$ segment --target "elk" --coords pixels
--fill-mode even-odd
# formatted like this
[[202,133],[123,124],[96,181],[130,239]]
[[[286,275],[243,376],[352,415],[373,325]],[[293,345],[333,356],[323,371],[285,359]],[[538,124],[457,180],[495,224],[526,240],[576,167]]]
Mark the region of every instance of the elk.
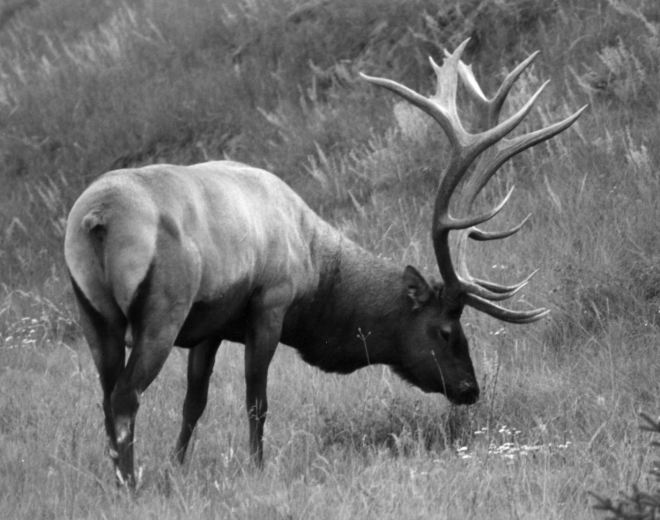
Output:
[[[268,406],[266,389],[269,364],[279,342],[295,348],[305,361],[327,372],[348,373],[370,364],[387,364],[402,378],[426,392],[442,393],[454,404],[476,403],[479,389],[460,318],[466,304],[507,323],[529,323],[546,316],[548,309],[513,310],[496,303],[513,296],[526,285],[530,277],[514,285],[503,285],[471,276],[466,268],[466,240],[495,240],[515,234],[525,222],[503,232],[484,231],[477,226],[497,216],[511,195],[487,213],[456,218],[449,213],[450,200],[460,196],[461,210],[469,211],[473,201],[500,166],[512,156],[567,129],[586,107],[549,126],[511,139],[505,137],[524,119],[545,84],[514,114],[499,123],[500,110],[512,85],[537,54],[533,54],[510,72],[493,98],[485,97],[470,68],[460,60],[467,40],[439,66],[430,59],[437,78],[437,92],[428,98],[394,81],[362,75],[366,81],[394,92],[435,119],[450,141],[450,158],[437,190],[430,234],[442,282],[430,282],[412,266],[402,268],[363,249],[318,216],[290,187],[270,172],[227,160],[183,166],[161,164],[111,171],[94,181],[75,202],[68,217],[64,248],[82,328],[101,379],[106,431],[118,481],[135,488],[133,442],[135,421],[140,396],[155,379],[174,345],[189,350],[183,420],[173,456],[182,463],[194,428],[205,407],[216,353],[222,340],[243,342],[250,457],[258,467],[263,463],[262,437]],[[465,130],[458,115],[456,90],[460,79],[488,129],[473,134]],[[450,249],[449,233],[458,233],[454,262]],[[456,188],[465,179],[462,191]]]

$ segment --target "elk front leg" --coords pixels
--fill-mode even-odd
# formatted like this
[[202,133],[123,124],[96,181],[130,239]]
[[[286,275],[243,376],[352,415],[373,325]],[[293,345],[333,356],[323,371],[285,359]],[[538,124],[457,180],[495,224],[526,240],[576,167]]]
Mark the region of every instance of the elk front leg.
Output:
[[182,425],[173,455],[179,463],[183,464],[192,433],[207,404],[209,383],[212,372],[219,343],[214,340],[205,340],[189,350],[188,358],[187,381],[187,392],[184,400]]
[[246,404],[249,423],[249,444],[250,456],[254,464],[261,469],[263,465],[263,435],[264,425],[268,408],[267,395],[267,382],[268,368],[280,338],[284,313],[282,307],[266,308],[260,306],[252,312],[245,343]]

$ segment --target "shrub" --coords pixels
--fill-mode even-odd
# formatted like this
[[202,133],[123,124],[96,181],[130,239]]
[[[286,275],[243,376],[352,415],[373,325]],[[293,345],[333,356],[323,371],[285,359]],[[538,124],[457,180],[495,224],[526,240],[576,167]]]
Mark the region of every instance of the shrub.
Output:
[[[622,493],[622,497],[614,499],[602,497],[592,493],[596,500],[594,508],[611,514],[607,519],[626,520],[653,520],[660,517],[660,459],[656,459],[652,464],[650,474],[655,484],[651,483],[649,491],[644,491],[633,485],[631,490],[628,494]],[[640,414],[645,423],[641,428],[660,436],[660,419],[654,420],[646,414]],[[660,448],[660,441],[656,440],[651,443],[655,448]]]

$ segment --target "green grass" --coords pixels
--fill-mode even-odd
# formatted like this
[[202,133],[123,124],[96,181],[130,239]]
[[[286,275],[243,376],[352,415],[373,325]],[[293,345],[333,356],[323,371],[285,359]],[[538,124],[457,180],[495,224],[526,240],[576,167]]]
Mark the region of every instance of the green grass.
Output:
[[[610,497],[633,486],[652,487],[650,435],[640,430],[638,413],[660,414],[660,150],[659,146],[660,8],[655,1],[512,0],[463,3],[398,0],[303,2],[292,1],[95,2],[0,2],[0,391],[0,518],[220,518],[600,518],[589,492]],[[553,309],[550,318],[526,327],[507,326],[469,309],[463,319],[484,396],[474,407],[451,408],[443,397],[421,394],[378,366],[347,376],[325,375],[305,365],[288,347],[279,348],[269,376],[270,411],[265,440],[266,466],[262,474],[249,468],[241,345],[223,345],[211,383],[210,403],[196,433],[191,460],[181,469],[167,462],[178,430],[185,383],[184,353],[175,352],[143,398],[137,425],[137,461],[144,468],[142,489],[135,499],[115,489],[103,431],[100,384],[79,330],[61,250],[67,210],[88,182],[110,168],[164,161],[184,163],[227,157],[267,168],[283,177],[321,214],[370,250],[438,276],[429,239],[432,193],[444,164],[446,143],[435,126],[356,77],[358,71],[390,77],[425,92],[432,87],[427,55],[438,58],[471,35],[467,58],[490,93],[506,71],[537,48],[543,53],[513,92],[507,110],[517,107],[545,77],[553,81],[523,125],[527,130],[563,117],[588,101],[590,107],[571,130],[507,163],[479,203],[493,201],[515,183],[516,191],[499,223],[514,222],[532,210],[533,219],[520,234],[501,244],[473,244],[470,267],[474,273],[510,282],[540,268],[520,300]]]

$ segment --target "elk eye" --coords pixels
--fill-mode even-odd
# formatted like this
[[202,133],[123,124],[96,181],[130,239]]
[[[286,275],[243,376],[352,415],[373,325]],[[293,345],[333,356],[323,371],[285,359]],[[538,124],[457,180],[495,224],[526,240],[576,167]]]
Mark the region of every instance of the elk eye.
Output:
[[451,333],[451,327],[447,326],[433,326],[428,328],[428,332],[430,336],[436,339],[442,338],[445,342],[449,342]]
[[438,328],[442,337],[445,341],[449,342],[451,331],[450,327],[444,327],[442,326]]

